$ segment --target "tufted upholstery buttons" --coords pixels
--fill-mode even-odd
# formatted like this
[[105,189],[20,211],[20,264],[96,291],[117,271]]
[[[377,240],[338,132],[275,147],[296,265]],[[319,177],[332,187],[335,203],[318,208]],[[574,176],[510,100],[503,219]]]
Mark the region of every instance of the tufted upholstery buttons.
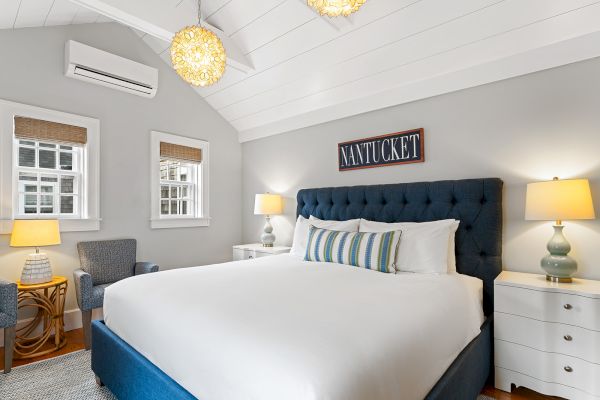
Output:
[[502,201],[502,182],[497,178],[430,182],[423,182],[310,189],[301,189],[298,193],[297,213],[307,218],[312,214],[323,219],[341,220],[361,217],[384,222],[425,222],[443,218],[453,218],[461,221],[459,234],[456,235],[456,258],[457,270],[461,273],[478,277],[484,281],[484,310],[487,315],[493,310],[493,281],[501,269]]

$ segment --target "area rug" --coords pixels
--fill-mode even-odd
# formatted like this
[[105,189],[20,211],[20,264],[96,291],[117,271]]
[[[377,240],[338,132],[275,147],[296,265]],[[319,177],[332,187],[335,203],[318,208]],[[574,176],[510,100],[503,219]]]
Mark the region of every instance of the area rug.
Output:
[[91,362],[91,352],[83,350],[15,368],[8,374],[0,374],[0,399],[5,400],[110,400],[116,400],[115,396],[105,387],[100,387],[96,384],[94,375],[90,368]]
[[[91,352],[82,350],[57,357],[15,368],[8,374],[0,374],[0,399],[5,400],[116,400],[115,396],[105,387],[100,387],[96,384],[93,372],[91,370]],[[482,395],[476,400],[495,400],[491,397]]]

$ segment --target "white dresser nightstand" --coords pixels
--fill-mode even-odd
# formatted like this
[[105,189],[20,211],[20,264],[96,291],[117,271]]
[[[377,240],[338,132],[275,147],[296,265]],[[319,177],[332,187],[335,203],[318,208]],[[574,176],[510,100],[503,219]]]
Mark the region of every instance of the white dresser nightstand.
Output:
[[240,245],[233,246],[233,259],[234,261],[258,258],[263,257],[280,254],[288,253],[291,249],[291,247],[280,246],[268,247],[264,247],[259,243],[252,244]]
[[525,387],[544,394],[571,399],[600,400],[600,281],[573,279],[573,283],[549,283],[543,275],[504,271],[496,279],[494,285],[494,308],[495,384],[498,389],[510,392],[512,385]]

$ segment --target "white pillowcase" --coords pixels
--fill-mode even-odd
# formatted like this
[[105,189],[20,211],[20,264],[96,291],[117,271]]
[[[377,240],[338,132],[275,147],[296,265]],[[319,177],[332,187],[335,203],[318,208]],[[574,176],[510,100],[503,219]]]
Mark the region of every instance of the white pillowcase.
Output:
[[318,228],[338,231],[353,232],[358,232],[360,221],[360,219],[355,219],[344,221],[322,220],[311,215],[308,220],[301,215],[299,215],[295,227],[292,247],[289,254],[300,259],[304,260],[306,253],[306,249],[308,242],[309,230],[311,225]]
[[453,219],[435,221],[420,223],[411,222],[385,223],[360,219],[359,232],[383,232],[393,230],[402,230],[402,235],[397,256],[396,270],[402,272],[429,273],[454,273],[456,269],[455,244],[455,234],[460,222]]

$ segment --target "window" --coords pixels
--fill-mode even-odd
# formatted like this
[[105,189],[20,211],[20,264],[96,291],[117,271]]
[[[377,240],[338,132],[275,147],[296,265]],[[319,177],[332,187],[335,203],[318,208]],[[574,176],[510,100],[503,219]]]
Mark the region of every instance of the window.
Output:
[[178,161],[166,159],[160,159],[160,216],[173,216],[194,217],[193,213],[196,196],[196,182],[197,166],[194,164]]
[[99,230],[99,121],[96,119],[0,100],[0,233],[11,233],[13,219],[42,218],[60,219],[61,232]]
[[206,141],[153,131],[151,135],[151,191],[152,206],[151,221],[152,228],[167,228],[205,226],[209,226],[208,201],[208,171],[209,147]]
[[83,151],[83,147],[31,140],[23,140],[15,138],[16,153],[14,171],[15,181],[14,185],[16,197],[16,207],[15,218],[25,218],[34,216],[52,218],[79,218],[81,214],[79,195],[81,191],[80,185],[82,180],[80,162]]

